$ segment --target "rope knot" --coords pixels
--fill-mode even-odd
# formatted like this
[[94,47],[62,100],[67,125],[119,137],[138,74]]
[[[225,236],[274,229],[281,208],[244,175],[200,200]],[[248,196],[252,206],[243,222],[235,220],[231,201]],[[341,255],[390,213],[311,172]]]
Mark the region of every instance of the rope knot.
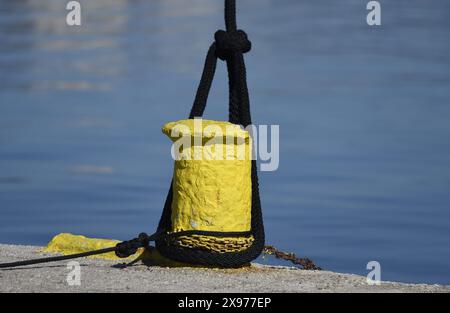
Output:
[[147,234],[143,233],[141,233],[138,237],[131,240],[122,242],[117,244],[116,247],[115,253],[118,257],[123,258],[129,257],[130,256],[136,253],[139,248],[148,246],[150,238]]
[[216,46],[216,56],[222,60],[225,60],[230,57],[233,53],[237,52],[246,53],[251,50],[251,43],[248,38],[247,34],[243,30],[239,30],[228,32],[223,30],[219,30],[214,34]]

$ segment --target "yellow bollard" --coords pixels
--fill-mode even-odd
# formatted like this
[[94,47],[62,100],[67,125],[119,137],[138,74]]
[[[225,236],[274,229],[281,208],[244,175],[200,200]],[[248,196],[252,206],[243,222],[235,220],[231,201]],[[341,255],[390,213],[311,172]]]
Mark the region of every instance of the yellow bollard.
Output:
[[[175,159],[173,178],[172,223],[172,232],[193,231],[235,232],[242,232],[249,231],[251,227],[251,138],[248,132],[237,125],[228,122],[207,120],[197,118],[168,123],[162,127],[163,132],[174,142],[172,154]],[[192,235],[177,237],[178,245],[193,248],[202,248],[219,252],[235,252],[244,250],[251,245],[254,237],[219,237],[200,235]]]

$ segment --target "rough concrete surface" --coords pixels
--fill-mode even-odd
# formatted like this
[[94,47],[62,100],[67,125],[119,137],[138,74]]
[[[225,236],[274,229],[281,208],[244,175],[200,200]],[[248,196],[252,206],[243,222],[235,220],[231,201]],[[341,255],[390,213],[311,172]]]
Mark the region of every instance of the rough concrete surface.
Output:
[[[250,267],[238,269],[169,268],[144,265],[140,263],[124,268],[117,267],[120,262],[89,259],[77,259],[81,267],[81,284],[77,286],[70,286],[66,280],[70,271],[67,267],[67,261],[10,269],[0,269],[0,292],[178,292],[318,292],[450,292],[450,286],[416,284],[408,284],[385,282],[378,286],[371,286],[366,283],[366,278],[358,275],[343,274],[326,271],[307,271],[284,267],[272,267],[254,264]],[[9,262],[45,256],[38,252],[42,247],[31,246],[0,245],[0,263]]]

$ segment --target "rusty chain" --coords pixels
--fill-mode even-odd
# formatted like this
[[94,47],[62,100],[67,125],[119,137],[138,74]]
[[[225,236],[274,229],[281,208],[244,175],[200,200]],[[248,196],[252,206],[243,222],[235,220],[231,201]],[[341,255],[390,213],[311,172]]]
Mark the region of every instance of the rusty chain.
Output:
[[265,246],[263,252],[265,254],[269,255],[273,255],[278,259],[289,261],[295,265],[299,266],[302,268],[300,269],[309,270],[322,270],[322,268],[318,267],[311,259],[307,258],[298,258],[295,253],[290,253],[284,252],[279,250],[273,246]]

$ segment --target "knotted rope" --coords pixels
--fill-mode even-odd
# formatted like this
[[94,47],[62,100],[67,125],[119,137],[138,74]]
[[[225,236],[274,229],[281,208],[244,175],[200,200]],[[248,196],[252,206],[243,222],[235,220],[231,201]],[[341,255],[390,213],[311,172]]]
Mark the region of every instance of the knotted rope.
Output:
[[[247,35],[243,30],[237,29],[236,16],[236,0],[225,0],[225,20],[226,30],[218,30],[214,36],[214,41],[209,47],[200,81],[189,118],[202,117],[204,112],[215,73],[218,59],[225,61],[227,66],[229,86],[229,122],[239,124],[245,127],[252,123],[251,119],[249,98],[246,75],[246,69],[243,55],[251,50],[252,45]],[[244,251],[237,252],[217,253],[195,249],[184,248],[173,245],[163,236],[156,240],[156,247],[161,254],[171,259],[187,263],[206,265],[210,266],[235,267],[249,262],[259,256],[263,250],[265,237],[260,200],[256,161],[253,159],[251,174],[252,185],[251,224],[251,234],[254,238],[252,245]],[[171,208],[173,196],[173,191],[171,182],[158,228],[159,231],[167,232],[171,230]],[[216,232],[215,236],[224,235],[234,236],[234,233]],[[201,230],[196,233],[202,234]]]

